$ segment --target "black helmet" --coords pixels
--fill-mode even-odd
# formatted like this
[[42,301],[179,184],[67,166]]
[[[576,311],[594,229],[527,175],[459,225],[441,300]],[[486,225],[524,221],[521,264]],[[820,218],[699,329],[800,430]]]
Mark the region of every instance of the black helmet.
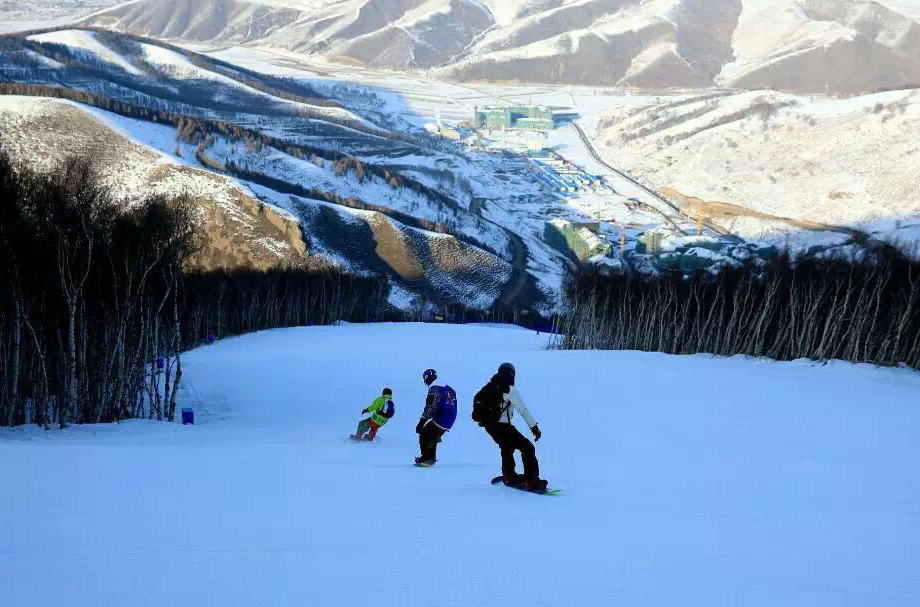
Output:
[[429,385],[435,381],[438,377],[436,371],[433,369],[427,369],[423,374],[423,380],[425,384]]
[[498,370],[498,375],[507,381],[510,385],[514,384],[516,374],[516,370],[513,364],[507,362],[502,364],[501,364]]
[[386,388],[382,391],[382,395],[385,396],[392,396],[393,394],[393,392],[391,388]]

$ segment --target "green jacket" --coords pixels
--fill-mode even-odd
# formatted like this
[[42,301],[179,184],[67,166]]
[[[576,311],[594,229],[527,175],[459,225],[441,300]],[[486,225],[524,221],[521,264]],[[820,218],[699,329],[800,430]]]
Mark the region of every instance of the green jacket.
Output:
[[385,425],[389,419],[395,414],[395,406],[390,396],[381,396],[376,399],[373,402],[367,409],[371,415],[371,419],[377,424],[381,426]]

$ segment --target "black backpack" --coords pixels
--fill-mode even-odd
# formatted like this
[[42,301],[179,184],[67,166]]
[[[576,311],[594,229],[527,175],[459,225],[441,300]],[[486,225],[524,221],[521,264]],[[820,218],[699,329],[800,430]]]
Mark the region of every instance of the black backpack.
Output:
[[472,410],[472,419],[480,425],[497,423],[504,411],[504,395],[508,390],[499,385],[495,382],[489,382],[475,395]]

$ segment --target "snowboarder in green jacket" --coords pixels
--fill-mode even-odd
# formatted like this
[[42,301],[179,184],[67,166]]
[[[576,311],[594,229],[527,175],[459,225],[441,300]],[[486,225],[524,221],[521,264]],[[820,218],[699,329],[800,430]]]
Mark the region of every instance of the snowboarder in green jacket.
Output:
[[350,437],[353,440],[358,440],[373,441],[376,437],[377,432],[391,418],[395,415],[395,405],[392,399],[393,391],[389,388],[385,388],[381,396],[374,400],[371,405],[362,411],[362,414],[367,414],[366,418],[362,419],[358,426],[355,434]]

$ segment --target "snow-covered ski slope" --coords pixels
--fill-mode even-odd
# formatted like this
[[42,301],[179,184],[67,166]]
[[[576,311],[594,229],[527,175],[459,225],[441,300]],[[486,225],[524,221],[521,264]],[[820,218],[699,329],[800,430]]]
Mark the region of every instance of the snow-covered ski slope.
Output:
[[[183,406],[194,405],[199,423],[193,427],[140,422],[48,432],[18,429],[0,433],[3,506],[0,510],[2,604],[45,606],[277,606],[294,605],[457,606],[909,606],[920,602],[920,493],[916,464],[920,459],[920,376],[910,371],[833,363],[825,365],[617,352],[556,352],[543,350],[547,338],[514,328],[417,325],[344,326],[267,332],[219,342],[186,355]],[[552,500],[489,485],[499,466],[498,449],[468,418],[472,394],[504,359],[516,363],[521,394],[538,419],[544,435],[537,447],[545,478],[566,491]],[[414,431],[425,393],[420,372],[431,366],[458,391],[462,408],[458,424],[443,440],[435,469],[418,469],[411,464],[417,448]],[[386,386],[394,388],[397,415],[380,433],[380,443],[357,445],[343,439],[355,429],[359,411]]]

